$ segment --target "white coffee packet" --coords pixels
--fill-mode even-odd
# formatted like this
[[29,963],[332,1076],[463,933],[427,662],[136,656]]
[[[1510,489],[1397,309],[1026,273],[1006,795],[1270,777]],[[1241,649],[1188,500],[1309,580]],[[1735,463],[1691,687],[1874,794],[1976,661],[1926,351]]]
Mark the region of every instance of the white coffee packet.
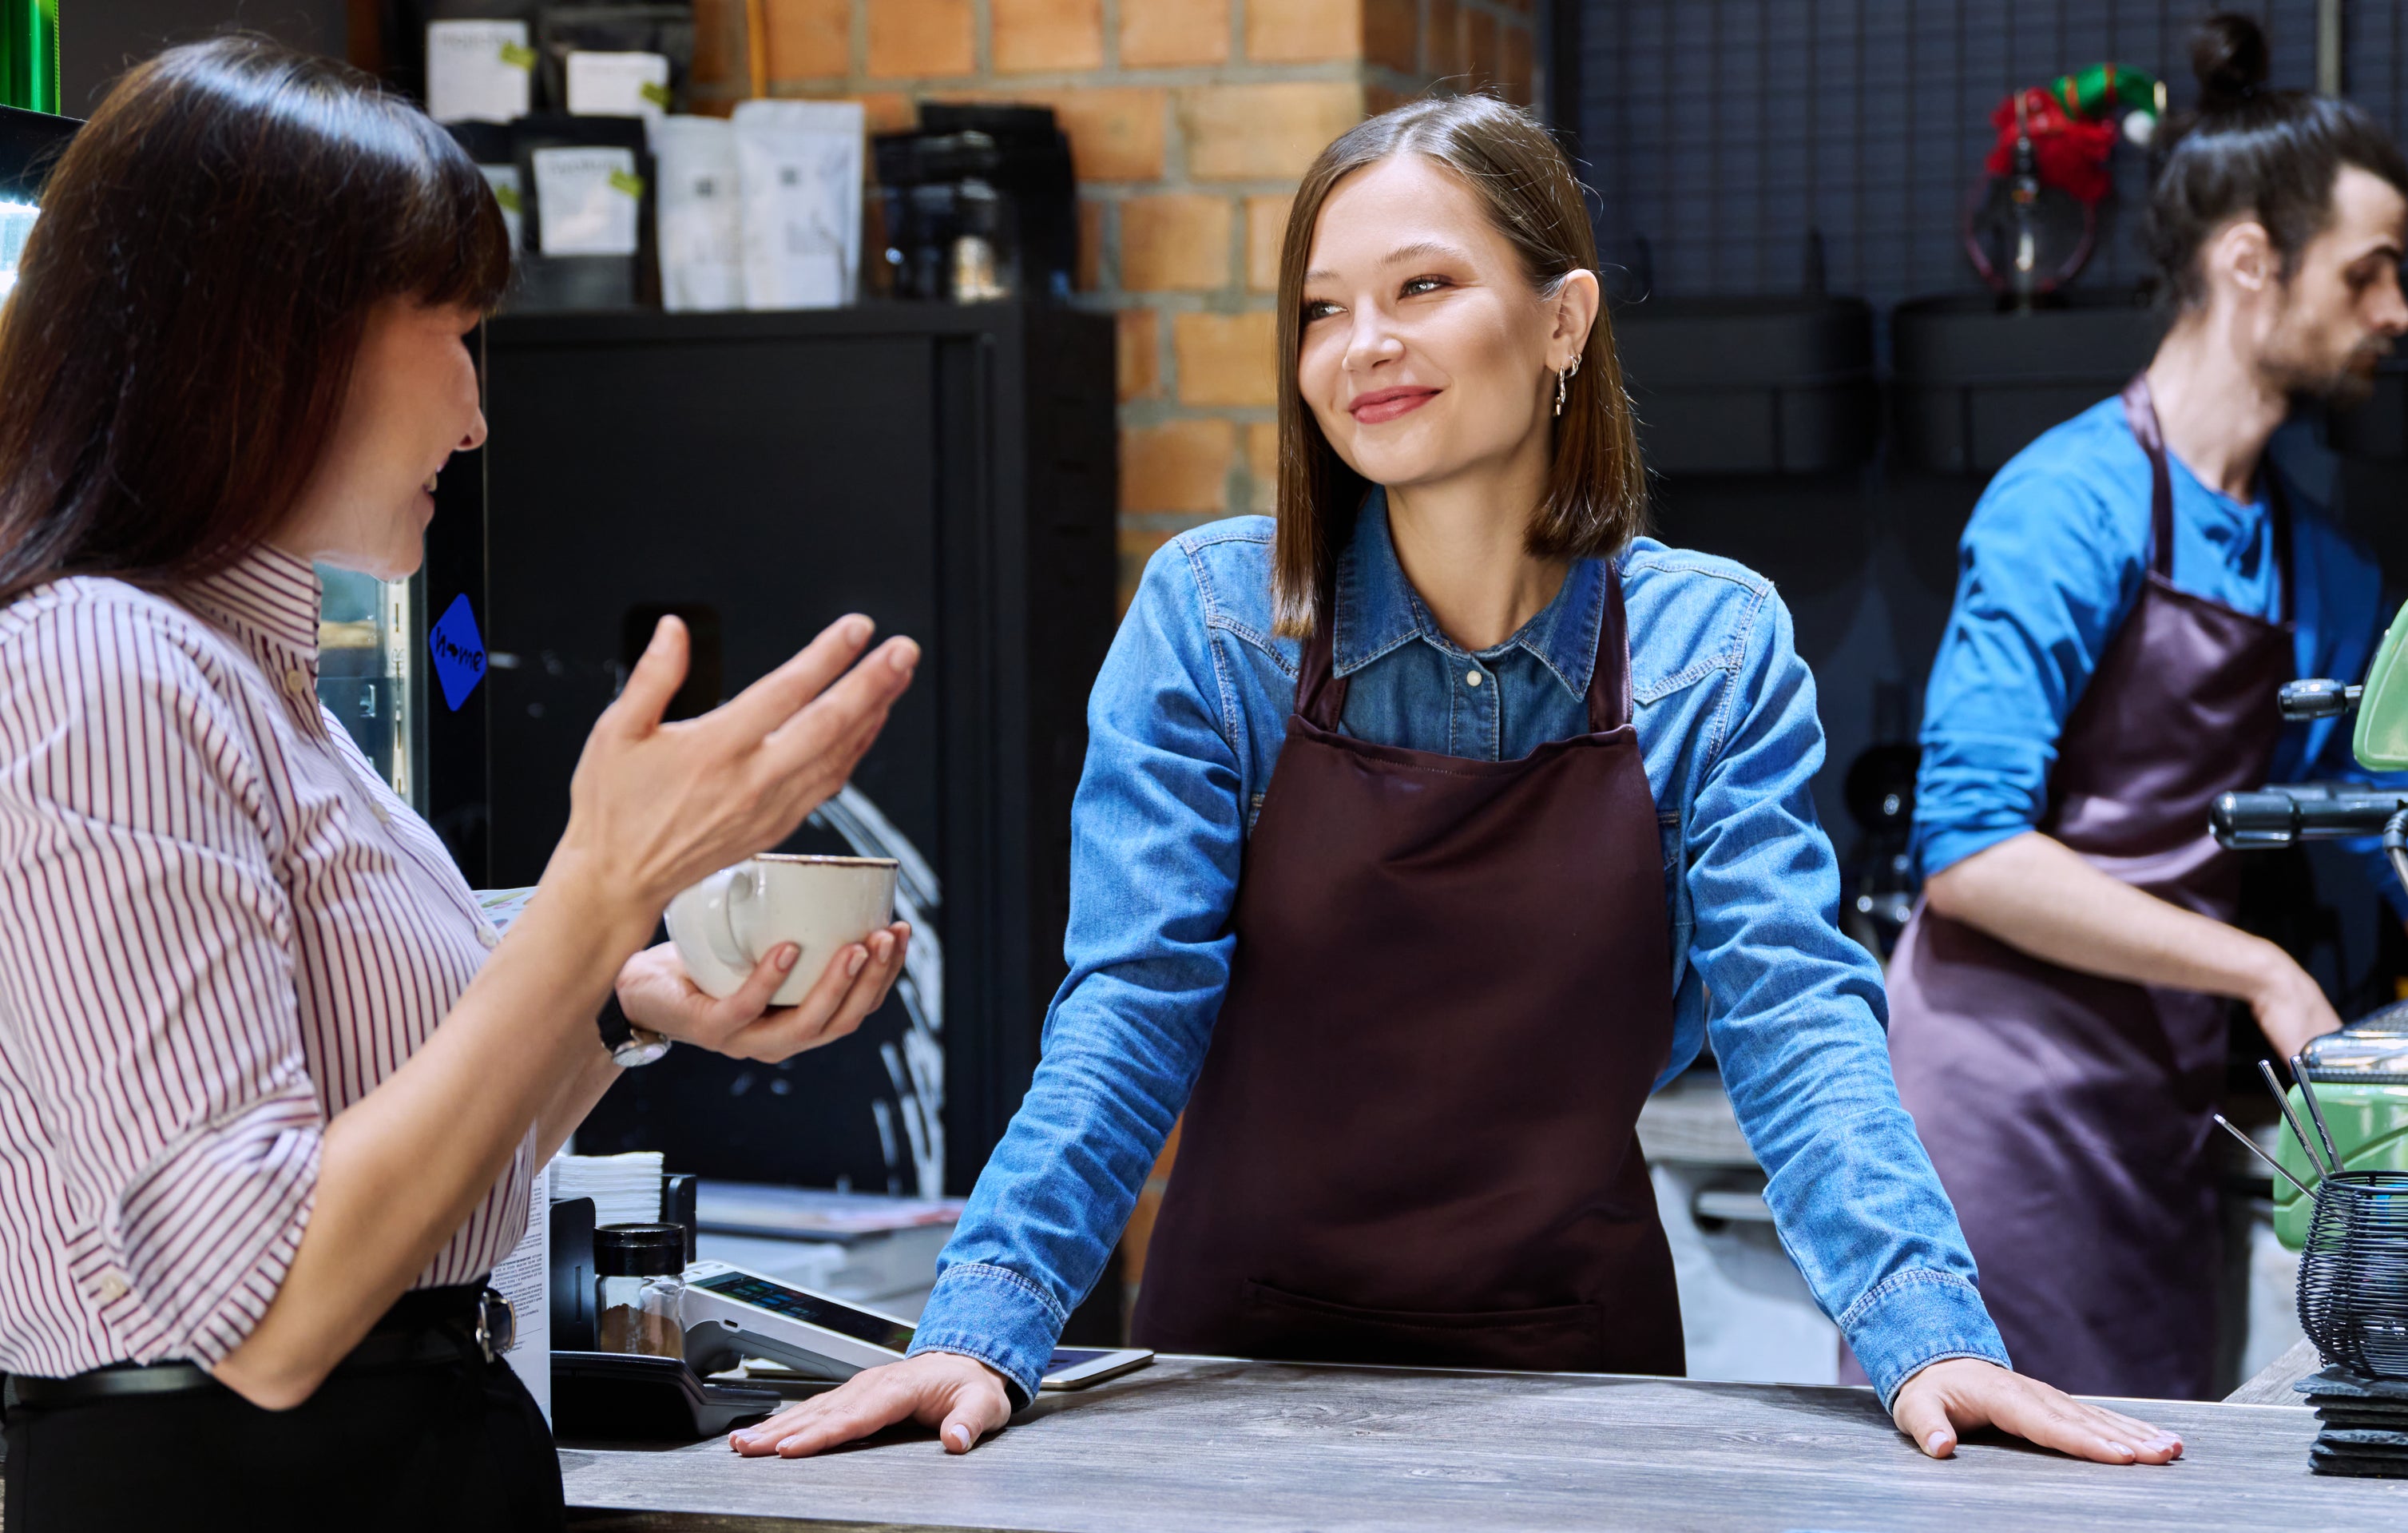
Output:
[[492,189],[505,222],[509,248],[514,257],[523,247],[523,202],[519,168],[513,165],[479,165],[478,168]]
[[529,28],[524,21],[435,21],[426,25],[426,108],[429,116],[441,122],[478,121],[507,123],[529,114],[532,71],[538,58],[529,46]]
[[609,146],[545,147],[532,151],[538,221],[538,247],[545,255],[633,255],[638,249],[638,215],[642,188],[633,150]]
[[670,310],[721,310],[745,308],[742,217],[735,129],[727,120],[680,115],[663,118],[655,133],[656,226],[664,307]]
[[658,53],[571,50],[566,57],[566,89],[567,110],[571,115],[630,117],[644,119],[650,137],[672,103],[669,59]]
[[744,286],[748,308],[758,308],[837,307],[853,301],[858,273],[863,196],[864,111],[860,103],[758,99],[739,103],[732,115],[743,203]]

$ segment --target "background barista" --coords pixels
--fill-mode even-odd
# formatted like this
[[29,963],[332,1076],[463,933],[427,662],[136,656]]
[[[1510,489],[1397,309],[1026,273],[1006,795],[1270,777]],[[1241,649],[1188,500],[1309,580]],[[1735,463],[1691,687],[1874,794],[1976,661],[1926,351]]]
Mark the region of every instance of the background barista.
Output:
[[2232,927],[2238,869],[2205,834],[2213,797],[2271,780],[2350,774],[2344,731],[2281,726],[2276,690],[2297,675],[2359,676],[2388,609],[2372,561],[2264,456],[2296,394],[2362,399],[2378,361],[2408,322],[2400,288],[2408,161],[2359,108],[2328,98],[2265,91],[2266,43],[2252,21],[2218,15],[2193,39],[2201,106],[2175,133],[2150,199],[2146,234],[2176,312],[2151,366],[2124,392],[2048,432],[2000,471],[1964,533],[1956,602],[1928,684],[1915,836],[1927,892],[1890,971],[1892,1053],[1899,1088],[1963,1222],[1987,1303],[2019,1368],[2072,1393],[2200,1398],[2212,1386],[2220,1230],[2209,1123],[2225,1078],[2228,996],[2245,1001],[2278,1055],[2340,1024],[2315,982],[2274,945]]

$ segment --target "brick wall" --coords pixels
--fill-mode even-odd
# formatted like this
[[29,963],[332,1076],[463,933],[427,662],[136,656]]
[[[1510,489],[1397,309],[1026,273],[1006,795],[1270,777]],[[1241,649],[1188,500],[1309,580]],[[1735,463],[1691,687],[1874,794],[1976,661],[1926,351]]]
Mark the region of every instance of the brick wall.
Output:
[[[1270,509],[1273,482],[1273,291],[1287,200],[1301,172],[1325,143],[1365,115],[1431,89],[1493,89],[1516,101],[1533,100],[1534,0],[766,0],[767,74],[773,94],[862,99],[873,132],[911,125],[918,98],[1014,100],[1053,106],[1071,140],[1081,195],[1080,303],[1115,313],[1119,335],[1123,596],[1153,550],[1181,530],[1222,516]],[[704,0],[695,91],[706,110],[739,97],[747,75],[739,0]]]

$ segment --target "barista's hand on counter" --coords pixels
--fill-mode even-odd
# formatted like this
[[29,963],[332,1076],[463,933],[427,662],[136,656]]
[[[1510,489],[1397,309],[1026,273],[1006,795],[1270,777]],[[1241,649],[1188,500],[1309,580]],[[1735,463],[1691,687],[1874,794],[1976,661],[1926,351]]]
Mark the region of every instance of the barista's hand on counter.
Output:
[[2280,948],[2267,942],[2260,982],[2244,996],[2261,1030],[2280,1059],[2287,1060],[2300,1052],[2311,1039],[2341,1029],[2342,1022],[2315,980]]
[[2173,1433],[2076,1399],[2049,1385],[1978,1359],[1954,1358],[1930,1364],[1913,1375],[1897,1392],[1891,1407],[1894,1422],[1927,1454],[1937,1459],[1953,1456],[1961,1432],[1990,1426],[2078,1458],[2111,1464],[2166,1464],[2181,1455],[2184,1444]]
[[1003,1376],[979,1360],[954,1354],[930,1352],[861,1372],[833,1391],[790,1406],[757,1426],[730,1433],[731,1448],[747,1456],[808,1457],[908,1420],[937,1428],[945,1450],[955,1454],[968,1452],[980,1438],[1005,1426],[1012,1411]]
[[633,1024],[733,1057],[773,1063],[852,1034],[884,1000],[903,970],[910,935],[909,924],[898,922],[833,953],[813,988],[794,1007],[770,1009],[770,998],[790,975],[799,952],[791,942],[772,950],[739,989],[724,998],[713,998],[695,984],[671,942],[638,953],[622,969],[615,985],[622,1009]]

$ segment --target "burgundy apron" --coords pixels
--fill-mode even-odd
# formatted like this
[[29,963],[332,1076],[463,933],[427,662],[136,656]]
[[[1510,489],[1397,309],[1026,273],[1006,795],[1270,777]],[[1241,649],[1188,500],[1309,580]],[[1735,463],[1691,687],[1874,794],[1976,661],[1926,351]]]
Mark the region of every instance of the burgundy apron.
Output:
[[1662,843],[1631,720],[1627,633],[1618,577],[1609,564],[1604,617],[1587,697],[1591,733],[1547,744],[1517,762],[1480,762],[1368,743],[1338,733],[1348,684],[1332,675],[1332,612],[1303,648],[1296,713],[1249,846],[1234,912],[1235,963],[1152,1242],[1132,1330],[1151,1348],[1280,1359],[1679,1374],[1685,1368],[1673,1270],[1634,1122],[1669,1053],[1673,1022]]
[[[1956,1210],[1979,1268],[1982,1293],[2018,1370],[2074,1393],[2167,1398],[2207,1398],[2215,1354],[2222,1232],[2210,1122],[2225,1081],[2228,1000],[2087,976],[2033,958],[1921,906],[1907,926],[1888,972],[1891,1053],[1899,1089]],[[2143,587],[2065,726],[2040,828],[2111,876],[2184,908],[2228,923],[2235,914],[2240,869],[2206,830],[2214,796],[2263,783],[2280,731],[2277,692],[2295,671],[2290,625],[2247,615],[2172,584],[2172,502],[2169,464],[2143,374],[2123,393],[2128,423],[2153,466],[2151,564]],[[2283,614],[2292,612],[2289,526],[2280,490],[2266,467]]]

